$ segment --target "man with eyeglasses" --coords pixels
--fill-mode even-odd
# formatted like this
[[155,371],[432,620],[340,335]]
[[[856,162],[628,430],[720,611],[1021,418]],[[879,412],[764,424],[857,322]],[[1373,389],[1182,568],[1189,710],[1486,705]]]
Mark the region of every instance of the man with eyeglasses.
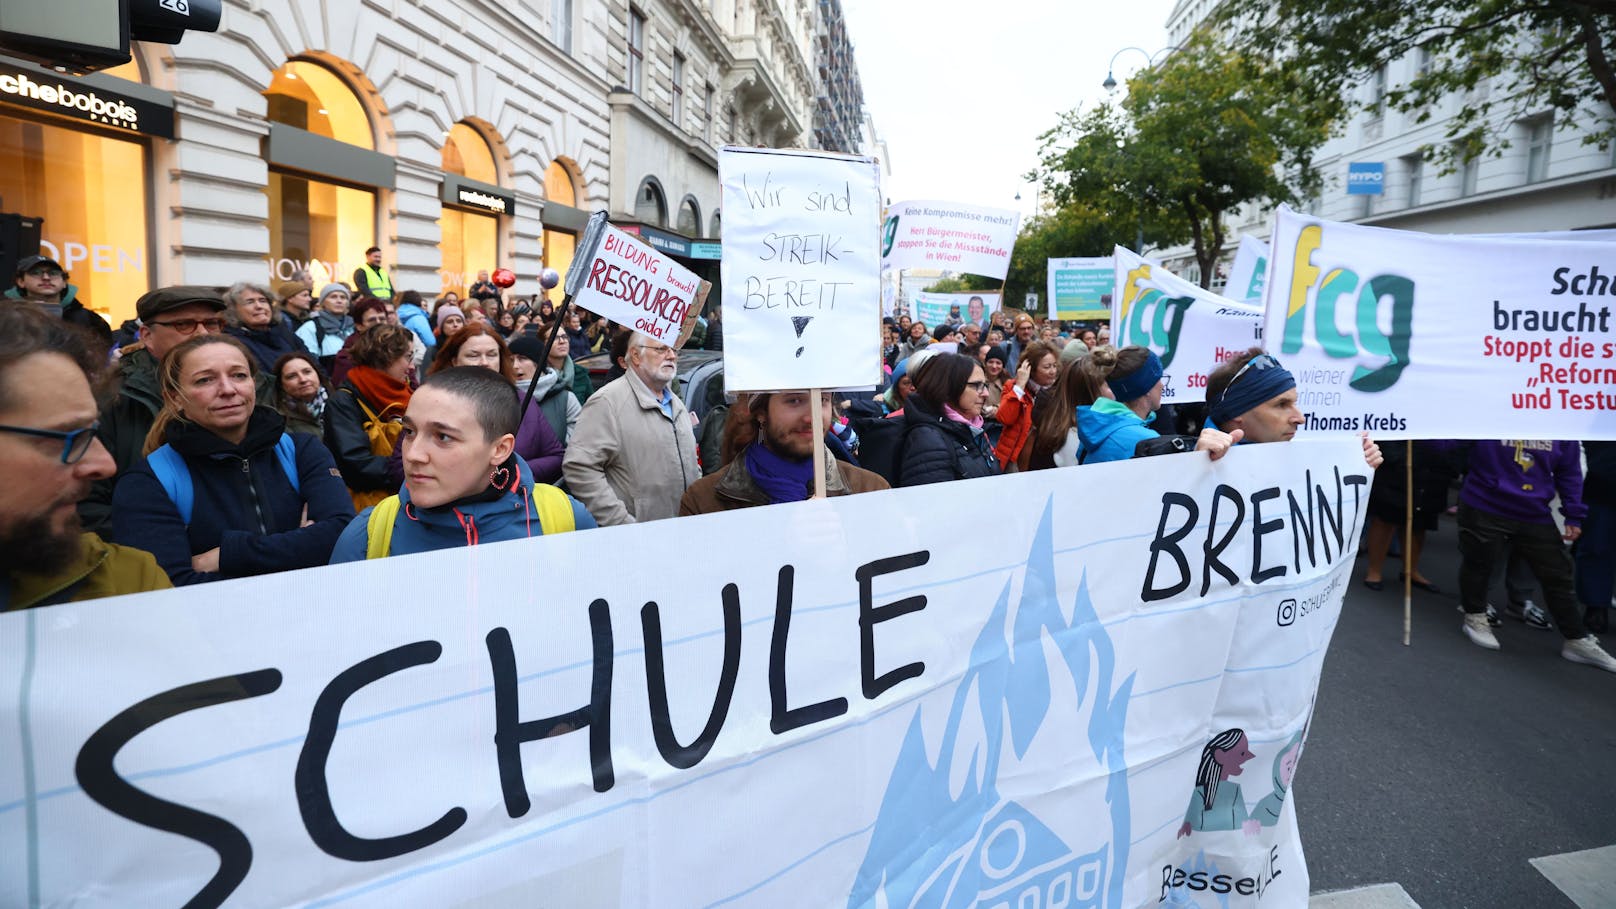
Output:
[[200,333],[216,334],[224,330],[226,301],[211,288],[196,286],[170,286],[146,293],[135,303],[140,326],[139,343],[124,348],[120,361],[121,383],[119,394],[103,409],[98,436],[116,463],[116,476],[96,481],[90,494],[80,506],[80,515],[88,529],[100,532],[109,522],[112,491],[116,478],[143,457],[145,440],[163,404],[158,367],[163,355],[183,341]]
[[25,302],[33,305],[49,315],[90,330],[104,343],[110,346],[112,339],[111,327],[104,318],[87,308],[78,295],[79,287],[68,283],[68,274],[59,263],[45,256],[35,255],[22,258],[15,269],[14,286],[6,290],[4,295],[7,299]]
[[678,351],[643,333],[633,333],[625,358],[626,372],[588,397],[569,440],[563,466],[568,490],[583,503],[601,527],[675,517],[686,489],[701,476],[691,417],[683,402],[670,389],[678,367]]
[[7,481],[0,485],[0,612],[170,587],[168,578],[148,552],[107,544],[93,534],[83,532],[75,507],[93,482],[113,476],[114,461],[96,438],[97,411],[90,378],[106,363],[104,353],[87,333],[27,307],[0,307],[0,473]]

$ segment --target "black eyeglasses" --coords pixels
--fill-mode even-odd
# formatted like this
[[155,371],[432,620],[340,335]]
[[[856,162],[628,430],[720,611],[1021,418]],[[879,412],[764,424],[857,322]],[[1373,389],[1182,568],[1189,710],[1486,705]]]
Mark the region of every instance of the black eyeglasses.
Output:
[[1264,353],[1252,358],[1238,371],[1225,387],[1219,397],[1220,402],[1227,397],[1228,392],[1245,373],[1254,368],[1258,371],[1262,371],[1272,368],[1281,368],[1281,364],[1272,355]]
[[179,319],[168,321],[151,321],[146,324],[168,327],[182,335],[191,335],[196,333],[199,328],[205,328],[210,333],[219,333],[223,328],[225,323],[223,319],[215,317],[202,319]]
[[69,465],[77,463],[87,452],[95,440],[99,425],[98,421],[87,427],[70,431],[63,431],[5,425],[0,425],[0,431],[43,438],[62,440],[63,446],[60,458],[62,464]]
[[54,278],[61,278],[65,276],[64,272],[58,269],[52,268],[36,268],[28,271],[24,274],[37,278],[45,277]]

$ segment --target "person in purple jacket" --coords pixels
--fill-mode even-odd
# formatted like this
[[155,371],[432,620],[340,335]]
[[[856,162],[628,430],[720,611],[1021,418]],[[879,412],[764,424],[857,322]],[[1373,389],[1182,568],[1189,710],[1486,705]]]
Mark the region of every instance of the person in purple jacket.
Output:
[[[1543,589],[1546,605],[1565,639],[1561,654],[1566,660],[1616,672],[1616,662],[1587,629],[1573,589],[1573,563],[1564,543],[1578,539],[1587,510],[1582,499],[1583,482],[1579,444],[1565,441],[1500,440],[1475,442],[1469,452],[1468,471],[1459,500],[1460,598],[1464,614],[1462,631],[1472,643],[1491,651],[1501,648],[1486,618],[1488,586],[1493,567],[1505,560],[1511,547],[1525,560]],[[1550,504],[1558,494],[1565,526],[1563,534],[1556,525]]]

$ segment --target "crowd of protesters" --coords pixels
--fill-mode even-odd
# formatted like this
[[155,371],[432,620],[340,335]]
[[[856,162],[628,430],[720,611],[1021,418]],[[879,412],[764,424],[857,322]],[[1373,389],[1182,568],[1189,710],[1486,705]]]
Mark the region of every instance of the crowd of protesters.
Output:
[[[114,331],[77,299],[59,264],[39,256],[23,259],[0,311],[0,459],[14,488],[0,506],[0,555],[6,569],[0,608],[11,609],[371,558],[807,499],[818,485],[835,495],[1194,451],[1222,459],[1238,445],[1288,442],[1303,424],[1294,378],[1277,359],[1257,347],[1226,361],[1208,377],[1206,404],[1164,406],[1162,360],[1145,347],[1111,347],[1105,324],[1074,326],[1009,311],[931,326],[902,314],[882,324],[883,385],[876,394],[834,397],[801,390],[713,399],[701,427],[677,387],[680,350],[570,307],[560,312],[546,299],[511,298],[483,271],[464,297],[397,291],[374,248],[349,283],[163,287],[137,300],[136,319]],[[1606,629],[1616,557],[1616,443],[1532,442],[1429,443],[1416,450],[1415,490],[1403,481],[1401,443],[1386,454],[1365,434],[1362,456],[1378,473],[1370,504],[1364,586],[1382,588],[1386,558],[1414,501],[1415,532],[1408,537],[1415,587],[1437,589],[1418,569],[1419,547],[1448,506],[1450,483],[1464,476],[1457,503],[1462,631],[1475,645],[1495,650],[1497,614],[1486,602],[1493,567],[1509,565],[1507,613],[1535,627],[1560,629],[1565,659],[1616,671],[1592,632]],[[697,323],[687,347],[722,350],[721,314],[715,309]],[[609,380],[599,386],[578,360],[603,353]],[[813,474],[817,448],[824,448],[824,475]],[[1544,605],[1529,595],[1535,577]]]

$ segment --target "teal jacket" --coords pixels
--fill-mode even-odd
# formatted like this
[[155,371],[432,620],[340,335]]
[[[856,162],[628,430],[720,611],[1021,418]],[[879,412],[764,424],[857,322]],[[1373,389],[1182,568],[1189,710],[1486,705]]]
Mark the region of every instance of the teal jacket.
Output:
[[1088,464],[1131,459],[1139,442],[1160,437],[1148,424],[1154,421],[1155,413],[1147,419],[1142,419],[1125,405],[1109,398],[1102,398],[1094,404],[1078,407],[1076,420],[1079,437],[1079,464]]

